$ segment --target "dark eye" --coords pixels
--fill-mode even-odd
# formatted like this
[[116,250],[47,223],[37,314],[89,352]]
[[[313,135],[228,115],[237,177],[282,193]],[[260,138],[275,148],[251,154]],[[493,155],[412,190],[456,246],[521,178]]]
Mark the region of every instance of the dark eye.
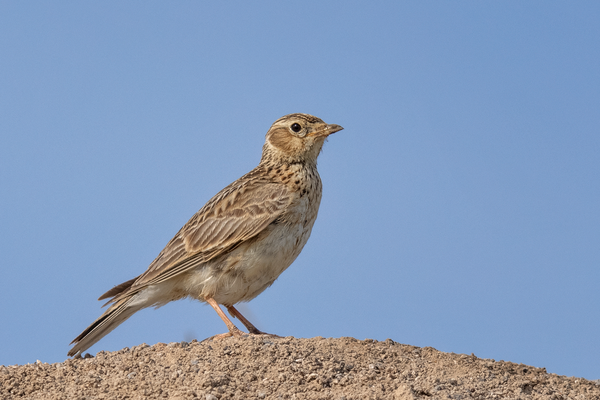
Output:
[[291,125],[291,130],[296,133],[300,132],[302,128],[300,124],[296,123],[295,123]]

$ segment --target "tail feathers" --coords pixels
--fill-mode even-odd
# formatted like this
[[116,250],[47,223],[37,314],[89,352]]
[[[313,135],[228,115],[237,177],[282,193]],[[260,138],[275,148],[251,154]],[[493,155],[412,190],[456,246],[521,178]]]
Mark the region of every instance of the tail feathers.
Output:
[[142,305],[130,305],[133,299],[131,296],[115,303],[110,308],[88,327],[77,337],[71,343],[76,345],[68,352],[68,356],[75,356],[81,354],[135,313],[145,307]]

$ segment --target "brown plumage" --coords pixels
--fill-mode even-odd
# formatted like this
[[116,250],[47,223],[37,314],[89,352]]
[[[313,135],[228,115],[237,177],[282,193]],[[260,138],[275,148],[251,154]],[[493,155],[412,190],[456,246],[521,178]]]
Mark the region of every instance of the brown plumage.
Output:
[[271,285],[299,254],[309,237],[318,212],[322,188],[316,162],[325,139],[331,134],[344,128],[337,125],[328,125],[318,118],[305,114],[291,114],[278,119],[267,132],[261,160],[257,167],[219,192],[188,221],[160,253],[142,275],[116,286],[101,296],[98,300],[109,299],[110,307],[72,342],[75,346],[67,353],[71,356],[79,355],[140,309],[151,306],[159,307],[171,301],[188,297],[209,303],[224,321],[229,331],[226,335],[238,336],[242,334],[223,312],[218,304],[224,305],[232,316],[239,319],[252,334],[263,334],[234,308],[235,303],[251,300]]

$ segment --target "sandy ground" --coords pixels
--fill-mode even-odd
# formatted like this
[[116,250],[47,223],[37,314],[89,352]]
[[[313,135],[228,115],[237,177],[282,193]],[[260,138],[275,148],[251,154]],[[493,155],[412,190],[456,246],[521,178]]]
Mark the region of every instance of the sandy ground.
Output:
[[369,340],[361,341],[351,338],[327,339],[318,337],[310,339],[250,337],[213,341],[148,345],[144,344],[112,353],[100,352],[95,357],[72,359],[57,364],[37,363],[20,366],[0,366],[0,399],[198,399],[205,400],[228,399],[390,399],[405,400],[428,399],[518,399],[589,400],[600,399],[600,383],[550,374],[543,369],[508,362],[480,359],[472,355],[444,353],[429,347],[421,348],[396,343],[390,339],[380,342]]

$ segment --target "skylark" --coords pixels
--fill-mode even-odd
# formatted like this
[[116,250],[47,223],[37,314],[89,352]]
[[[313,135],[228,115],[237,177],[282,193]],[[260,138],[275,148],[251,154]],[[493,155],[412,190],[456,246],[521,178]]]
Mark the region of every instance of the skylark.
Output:
[[73,340],[69,356],[79,355],[139,310],[150,306],[159,307],[171,301],[187,298],[193,298],[210,304],[226,324],[229,332],[221,336],[239,336],[243,334],[224,313],[219,305],[224,305],[232,316],[239,319],[251,334],[263,334],[235,308],[235,304],[253,299],[271,285],[296,258],[306,244],[317,216],[322,193],[322,184],[317,169],[317,158],[327,136],[344,129],[338,125],[324,123],[321,119],[305,114],[291,114],[276,120],[267,133],[261,159],[258,166],[219,192],[187,222],[161,252],[144,273],[113,288],[101,296],[99,300],[110,298],[110,307],[95,321]]

